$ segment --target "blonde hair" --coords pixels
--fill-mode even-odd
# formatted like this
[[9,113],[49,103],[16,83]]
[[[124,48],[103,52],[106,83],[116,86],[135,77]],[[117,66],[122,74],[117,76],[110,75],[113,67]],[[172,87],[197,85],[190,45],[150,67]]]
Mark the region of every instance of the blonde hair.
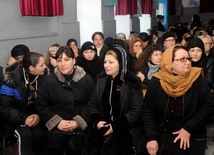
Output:
[[47,55],[45,60],[45,64],[46,66],[49,65],[50,61],[50,52],[53,48],[54,47],[59,47],[57,48],[61,47],[61,45],[57,43],[53,44],[49,47],[47,51]]
[[108,50],[105,55],[110,55],[114,57],[114,58],[118,60],[118,56],[116,52],[112,50]]

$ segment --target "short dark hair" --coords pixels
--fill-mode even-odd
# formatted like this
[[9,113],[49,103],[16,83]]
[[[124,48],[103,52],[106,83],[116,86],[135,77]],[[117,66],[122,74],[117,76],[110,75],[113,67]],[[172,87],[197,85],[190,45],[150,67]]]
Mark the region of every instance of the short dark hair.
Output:
[[39,53],[33,52],[29,52],[25,54],[23,58],[23,68],[26,70],[28,70],[30,66],[33,66],[34,67],[38,64],[40,57],[43,57],[43,55]]
[[73,48],[71,48],[67,46],[62,46],[57,50],[56,55],[56,59],[58,59],[60,55],[63,55],[61,54],[65,53],[67,57],[75,59],[73,58],[75,58],[74,53],[72,49]]
[[99,35],[103,38],[101,39],[104,39],[104,36],[102,32],[95,32],[92,36],[92,40],[94,40],[95,36],[95,35]]

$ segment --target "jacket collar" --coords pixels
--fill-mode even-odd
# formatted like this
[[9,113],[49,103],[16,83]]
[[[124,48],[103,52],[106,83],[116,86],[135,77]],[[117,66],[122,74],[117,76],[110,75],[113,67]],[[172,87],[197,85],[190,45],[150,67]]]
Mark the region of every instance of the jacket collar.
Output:
[[[75,66],[74,68],[75,72],[73,76],[73,79],[71,79],[75,82],[77,82],[84,77],[86,73],[83,68],[79,67],[80,66]],[[64,77],[57,67],[54,69],[54,72],[59,81],[64,83],[65,82],[65,78]]]

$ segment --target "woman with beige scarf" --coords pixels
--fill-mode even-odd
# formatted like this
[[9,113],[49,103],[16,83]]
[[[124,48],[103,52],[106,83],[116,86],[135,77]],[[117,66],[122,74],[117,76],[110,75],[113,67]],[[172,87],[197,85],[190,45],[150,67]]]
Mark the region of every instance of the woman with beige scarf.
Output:
[[146,147],[149,155],[204,155],[206,144],[206,121],[210,118],[214,111],[214,99],[211,93],[210,89],[202,75],[202,70],[199,68],[191,67],[191,58],[183,46],[177,45],[164,51],[159,73],[158,71],[151,80],[145,97],[144,112],[144,120],[146,135]]

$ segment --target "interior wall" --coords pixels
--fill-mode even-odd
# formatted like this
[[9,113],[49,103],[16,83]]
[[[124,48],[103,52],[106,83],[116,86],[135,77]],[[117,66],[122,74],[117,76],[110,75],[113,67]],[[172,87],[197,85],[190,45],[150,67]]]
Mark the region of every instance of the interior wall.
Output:
[[84,0],[77,0],[77,7],[78,13],[77,17],[79,22],[80,22],[80,44],[82,44],[86,41],[91,41],[91,37],[94,32],[97,31],[102,31],[101,14],[101,1],[99,0],[92,0],[88,1]]
[[[61,45],[65,45],[68,38],[72,37],[79,38],[79,27],[78,23],[76,19],[76,13],[71,12],[76,10],[76,0],[64,0],[64,6],[65,12],[64,16],[54,17],[34,17],[30,16],[26,17],[21,16],[19,5],[19,1],[6,0],[0,2],[0,65],[4,67],[5,66],[10,55],[10,52],[13,47],[18,44],[23,44],[27,45],[31,51],[42,53],[46,57],[46,52],[49,46],[54,43],[60,43]],[[68,6],[70,8],[67,10]]]

